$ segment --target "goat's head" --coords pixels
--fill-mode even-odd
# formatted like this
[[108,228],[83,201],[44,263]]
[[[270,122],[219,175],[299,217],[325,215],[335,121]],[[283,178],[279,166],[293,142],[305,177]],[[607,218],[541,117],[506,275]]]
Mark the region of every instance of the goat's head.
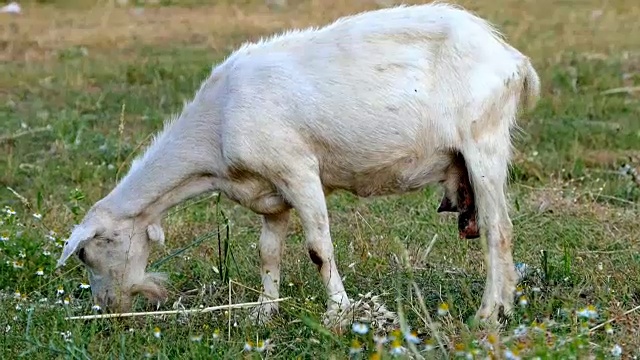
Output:
[[75,227],[65,245],[61,256],[58,262],[58,266],[63,265],[75,253],[88,270],[92,295],[95,303],[107,311],[127,311],[131,308],[133,296],[141,294],[154,303],[162,301],[166,298],[166,291],[162,284],[165,278],[159,274],[145,272],[152,242],[163,244],[164,240],[164,233],[159,223],[146,221],[135,218],[118,219],[109,213],[94,206],[79,225]]

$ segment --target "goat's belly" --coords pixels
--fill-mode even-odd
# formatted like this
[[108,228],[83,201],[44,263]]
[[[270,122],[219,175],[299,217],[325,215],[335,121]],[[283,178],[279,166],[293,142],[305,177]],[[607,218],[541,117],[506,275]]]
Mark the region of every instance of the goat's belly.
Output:
[[430,184],[440,183],[446,179],[446,170],[451,162],[451,154],[439,154],[431,156],[407,156],[391,164],[367,167],[363,168],[353,167],[332,168],[324,167],[321,175],[324,186],[330,191],[337,189],[348,191],[361,197],[379,196],[405,193],[419,190]]
[[220,191],[229,199],[251,210],[256,213],[264,215],[277,214],[283,212],[291,207],[277,191],[274,186],[263,180],[255,178],[245,178],[228,181],[220,181]]

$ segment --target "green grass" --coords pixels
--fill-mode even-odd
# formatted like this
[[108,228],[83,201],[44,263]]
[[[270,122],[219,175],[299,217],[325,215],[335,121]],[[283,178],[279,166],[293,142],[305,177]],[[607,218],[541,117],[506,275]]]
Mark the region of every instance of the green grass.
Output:
[[[7,206],[0,216],[0,358],[10,359],[27,356],[33,359],[228,358],[347,358],[356,333],[332,334],[317,325],[325,306],[325,297],[318,273],[306,254],[301,226],[295,215],[286,245],[281,296],[293,298],[281,306],[281,314],[270,324],[260,328],[245,321],[246,310],[233,310],[228,339],[228,318],[222,311],[199,315],[132,318],[117,320],[68,321],[65,316],[92,313],[90,291],[79,286],[88,279],[76,260],[54,271],[62,242],[90,206],[108,192],[166,117],[180,110],[215,64],[242,40],[283,27],[292,21],[321,22],[354,9],[337,0],[332,15],[318,15],[307,8],[307,2],[291,2],[299,10],[279,13],[271,25],[255,25],[246,32],[216,26],[215,49],[193,39],[178,38],[162,43],[143,37],[122,47],[89,38],[79,41],[67,39],[49,47],[35,44],[25,20],[14,20],[23,35],[1,49],[14,59],[0,64],[0,206]],[[546,16],[543,4],[505,0],[472,5],[475,10],[499,24],[517,47],[532,57],[543,81],[543,97],[537,109],[521,119],[510,192],[515,235],[514,258],[536,270],[520,284],[528,305],[520,308],[497,338],[524,358],[574,358],[610,356],[613,345],[621,345],[624,357],[639,356],[638,313],[621,314],[640,305],[640,226],[638,222],[640,187],[632,178],[616,173],[621,164],[640,166],[640,100],[638,93],[602,95],[607,89],[640,84],[640,54],[630,52],[640,44],[631,39],[638,9],[631,1],[614,1],[602,17],[598,34],[585,34],[583,20],[569,16],[587,14],[600,5],[589,1],[573,6],[558,5],[553,16]],[[364,200],[342,193],[328,198],[334,244],[347,291],[355,299],[368,292],[381,296],[388,309],[397,310],[400,303],[409,325],[425,342],[434,340],[414,289],[415,282],[450,357],[482,349],[481,340],[490,333],[469,321],[479,305],[485,277],[481,242],[458,240],[455,217],[435,213],[442,192],[435,188],[408,195]],[[231,286],[233,303],[255,301],[260,285],[257,248],[260,218],[228,200],[209,197],[178,206],[164,221],[167,247],[155,252],[151,261],[170,275],[170,301],[162,307],[168,310],[178,299],[185,308],[226,304],[230,293],[225,274],[241,285]],[[242,353],[246,340],[270,339],[274,347],[266,353]],[[602,328],[589,335],[580,330],[615,317],[610,335]],[[575,313],[590,304],[597,308],[598,319],[586,321]],[[46,55],[32,60],[17,57],[14,49],[35,49]],[[258,4],[247,2],[239,7],[251,18],[253,11],[266,11]],[[219,243],[230,245],[230,256],[220,264]],[[370,347],[359,356],[366,359],[371,351],[371,333],[359,340]],[[451,310],[446,316],[438,316],[437,307],[446,302]],[[421,353],[427,358],[442,357],[441,348]],[[545,335],[537,335],[533,321],[546,325]],[[525,326],[528,335],[515,340],[514,331]],[[422,257],[435,235],[434,250]],[[140,299],[136,310],[151,308]],[[161,338],[154,337],[154,328],[160,328]],[[191,14],[204,17],[196,6]],[[73,0],[60,5],[68,9]]]

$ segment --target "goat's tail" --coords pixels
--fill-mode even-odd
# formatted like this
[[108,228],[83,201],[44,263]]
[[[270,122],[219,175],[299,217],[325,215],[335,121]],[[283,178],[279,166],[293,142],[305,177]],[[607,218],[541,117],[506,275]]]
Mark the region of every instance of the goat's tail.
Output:
[[523,84],[522,103],[526,110],[531,110],[536,106],[538,101],[540,97],[540,81],[539,77],[530,60],[527,58],[524,64],[524,75]]

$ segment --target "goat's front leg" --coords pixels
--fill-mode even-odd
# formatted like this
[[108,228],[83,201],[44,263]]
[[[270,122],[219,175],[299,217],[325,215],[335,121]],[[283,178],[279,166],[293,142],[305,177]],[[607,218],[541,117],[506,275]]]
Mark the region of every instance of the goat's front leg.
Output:
[[343,315],[350,307],[350,303],[338,270],[334,255],[334,250],[330,233],[330,227],[324,192],[319,175],[312,170],[302,168],[287,172],[289,177],[278,186],[291,205],[298,211],[305,234],[307,250],[311,260],[316,266],[321,276],[328,298],[328,307],[323,321],[325,326],[330,327],[336,326],[340,328],[345,325]]
[[[280,278],[280,269],[284,244],[286,237],[290,215],[290,209],[279,214],[263,216],[262,228],[259,242],[260,266],[260,271],[262,280],[263,292],[257,301],[261,302],[279,298]],[[263,324],[271,319],[272,315],[278,312],[279,307],[277,303],[264,303],[252,310],[250,314],[251,319],[257,324]]]

